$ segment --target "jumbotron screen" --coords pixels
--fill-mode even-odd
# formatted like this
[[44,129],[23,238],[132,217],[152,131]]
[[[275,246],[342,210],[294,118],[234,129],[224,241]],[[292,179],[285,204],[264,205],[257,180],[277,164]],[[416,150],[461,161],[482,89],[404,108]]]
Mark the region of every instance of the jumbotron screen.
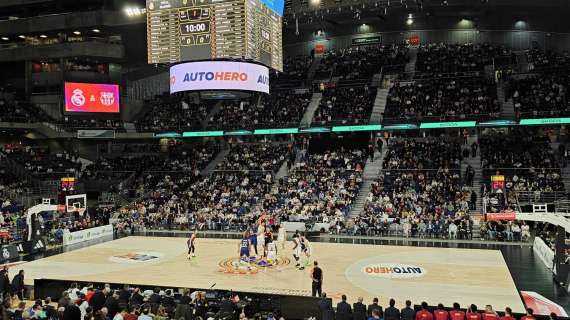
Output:
[[279,71],[283,70],[282,37],[282,15],[284,0],[226,0],[222,1],[210,0],[147,0],[148,64],[232,58],[254,60]]

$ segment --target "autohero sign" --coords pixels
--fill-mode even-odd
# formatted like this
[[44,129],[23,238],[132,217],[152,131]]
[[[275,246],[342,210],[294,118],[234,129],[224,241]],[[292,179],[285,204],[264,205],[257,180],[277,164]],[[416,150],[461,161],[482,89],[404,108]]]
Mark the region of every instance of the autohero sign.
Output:
[[210,90],[242,90],[269,93],[269,68],[257,64],[226,61],[208,61],[206,62],[192,62],[175,65],[170,68],[170,92],[173,93],[185,91]]
[[426,274],[426,270],[422,267],[417,266],[413,265],[404,264],[388,263],[380,263],[376,264],[368,264],[362,267],[362,272],[367,275],[372,277],[393,278],[412,278],[421,277]]

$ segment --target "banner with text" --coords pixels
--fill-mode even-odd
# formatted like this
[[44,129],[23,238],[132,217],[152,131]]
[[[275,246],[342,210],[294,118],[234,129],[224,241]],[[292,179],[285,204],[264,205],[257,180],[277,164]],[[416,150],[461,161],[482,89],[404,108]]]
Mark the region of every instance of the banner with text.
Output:
[[102,226],[83,230],[73,232],[65,231],[63,237],[63,245],[70,245],[78,243],[92,240],[107,236],[113,236],[113,227],[110,223],[109,225]]
[[214,90],[242,90],[269,93],[269,68],[258,64],[226,61],[208,61],[206,62],[192,62],[175,65],[170,68],[170,94],[185,91]]

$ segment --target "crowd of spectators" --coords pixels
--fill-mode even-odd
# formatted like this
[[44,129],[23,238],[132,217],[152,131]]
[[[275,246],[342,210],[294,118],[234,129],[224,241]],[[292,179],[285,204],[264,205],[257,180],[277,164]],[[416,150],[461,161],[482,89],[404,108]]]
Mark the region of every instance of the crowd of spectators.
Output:
[[370,234],[401,234],[405,236],[456,238],[470,238],[473,223],[468,216],[472,201],[471,190],[463,185],[460,173],[462,156],[460,144],[456,141],[432,138],[422,139],[396,138],[388,141],[388,150],[384,160],[383,170],[376,181],[372,185],[362,214],[354,223],[354,232]]
[[501,105],[497,98],[496,84],[491,80],[480,77],[459,77],[457,78],[434,79],[427,81],[417,81],[405,84],[396,83],[390,89],[384,114],[384,121],[419,121],[426,118],[434,120],[475,119],[481,119],[496,118],[500,115]]
[[268,96],[262,97],[260,103],[258,103],[252,99],[225,103],[217,113],[209,120],[208,127],[218,129],[252,129],[264,127],[297,127],[307,108],[311,99],[311,93],[305,93],[297,94],[292,91],[277,91]]
[[196,103],[191,100],[189,96],[183,93],[175,94],[166,93],[158,97],[145,103],[145,109],[149,109],[140,119],[135,122],[138,131],[143,132],[149,132],[175,130],[187,130],[198,129],[202,120],[206,118],[208,111],[208,105],[204,102]]
[[561,54],[550,50],[546,51],[535,48],[527,51],[526,55],[528,66],[529,71],[538,71],[538,70],[570,66],[570,56],[568,52],[565,52]]
[[72,283],[70,287],[53,298],[49,297],[37,298],[29,304],[19,298],[27,296],[26,288],[22,285],[26,274],[21,270],[10,282],[7,268],[0,270],[0,278],[2,286],[0,296],[4,296],[3,302],[0,306],[2,319],[11,320],[151,320],[166,320],[170,319],[197,320],[216,319],[239,320],[255,319],[284,320],[281,314],[281,307],[277,305],[250,307],[249,301],[263,299],[257,295],[233,292],[222,293],[220,297],[213,298],[207,296],[205,291],[184,289],[182,293],[173,288],[149,288],[126,285],[121,286],[106,284],[100,285]]
[[365,87],[348,87],[328,88],[324,90],[321,102],[313,117],[313,124],[349,124],[368,123],[370,119],[376,96],[376,88]]
[[464,44],[431,43],[418,46],[417,59],[415,67],[415,78],[428,77],[434,77],[451,74],[463,74],[473,72],[482,72],[485,65],[493,65],[493,59],[500,57],[512,57],[513,53],[506,47],[501,45],[481,44],[474,44],[470,43]]
[[36,107],[30,103],[18,101],[11,101],[0,99],[0,122],[17,122],[24,123],[41,122],[45,122],[54,121],[40,108]]
[[241,222],[245,221],[254,216],[259,215],[264,197],[270,190],[274,183],[274,174],[287,159],[289,146],[284,144],[260,143],[252,144],[239,143],[232,145],[231,150],[223,161],[219,163],[213,172],[205,177],[186,175],[178,177],[156,175],[159,181],[152,180],[153,191],[144,199],[123,210],[121,217],[133,225],[143,227],[171,227],[175,226],[185,228],[191,225],[203,228],[229,227],[231,221],[234,227],[239,228]]
[[[527,197],[531,199],[535,198],[539,199],[542,193],[547,193],[564,191],[565,187],[561,176],[560,163],[561,159],[557,151],[552,149],[548,137],[524,134],[520,131],[515,131],[509,135],[499,134],[486,136],[479,139],[481,147],[481,158],[483,173],[483,181],[481,194],[486,200],[487,211],[513,210],[520,192]],[[505,189],[492,190],[490,175],[502,175],[505,179]]]
[[487,136],[480,138],[482,168],[484,169],[484,181],[489,181],[488,176],[495,174],[505,175],[506,191],[533,191],[547,192],[564,190],[564,185],[561,178],[560,163],[558,152],[552,149],[547,136],[524,135],[518,130],[509,135],[500,134]]
[[367,158],[366,151],[359,149],[348,149],[341,148],[319,152],[311,152],[305,149],[300,151],[298,161],[289,171],[288,176],[279,181],[278,188],[273,193],[275,204],[274,209],[268,211],[275,215],[279,221],[305,221],[343,224],[350,211],[352,203],[358,194],[362,181],[362,174]]
[[512,78],[509,82],[507,88],[507,97],[512,99],[515,112],[519,118],[540,117],[558,117],[568,115],[570,108],[570,102],[568,99],[568,89],[570,85],[570,76],[567,72],[553,71],[546,72],[529,76],[525,78]]
[[81,171],[82,165],[77,154],[72,154],[66,151],[51,153],[48,147],[25,145],[20,145],[14,148],[4,149],[8,159],[15,161],[31,174],[43,178],[66,176],[77,176]]
[[308,55],[296,55],[298,56],[286,57],[283,60],[283,72],[279,73],[276,79],[277,81],[284,80],[302,80],[307,79],[307,74],[310,67],[313,61],[312,57]]
[[338,77],[345,80],[362,79],[371,79],[373,75],[380,72],[383,66],[390,66],[397,65],[401,66],[401,71],[409,60],[407,47],[399,44],[393,44],[391,45],[380,45],[360,46],[339,50],[331,50],[325,53],[315,73],[315,79],[328,79],[332,77]]

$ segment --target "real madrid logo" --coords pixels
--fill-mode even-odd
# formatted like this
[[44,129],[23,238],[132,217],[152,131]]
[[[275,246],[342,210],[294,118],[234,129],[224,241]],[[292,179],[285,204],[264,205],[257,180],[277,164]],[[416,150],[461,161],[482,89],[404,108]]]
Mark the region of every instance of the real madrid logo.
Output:
[[250,256],[249,261],[245,261],[236,257],[225,259],[219,262],[220,272],[231,274],[244,275],[251,275],[256,274],[262,269],[266,269],[289,265],[291,261],[289,258],[280,257],[275,260],[268,260],[263,258],[251,257]]

